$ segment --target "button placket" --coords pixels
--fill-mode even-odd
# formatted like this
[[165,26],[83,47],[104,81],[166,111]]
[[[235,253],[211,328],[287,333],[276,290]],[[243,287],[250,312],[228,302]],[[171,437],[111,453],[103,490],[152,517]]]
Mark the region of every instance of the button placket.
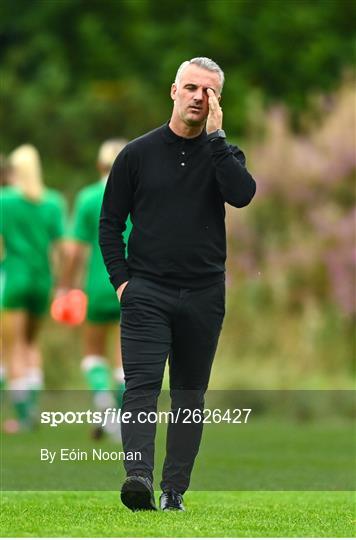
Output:
[[180,159],[181,159],[180,163],[181,167],[185,167],[186,165],[186,152],[183,147],[180,151]]

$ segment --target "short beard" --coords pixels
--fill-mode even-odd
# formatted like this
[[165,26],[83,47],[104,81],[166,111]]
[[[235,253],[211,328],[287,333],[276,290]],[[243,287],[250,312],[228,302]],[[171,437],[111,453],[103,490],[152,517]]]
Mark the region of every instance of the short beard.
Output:
[[206,119],[200,120],[189,119],[189,118],[184,117],[182,118],[185,124],[190,127],[204,126],[206,122]]

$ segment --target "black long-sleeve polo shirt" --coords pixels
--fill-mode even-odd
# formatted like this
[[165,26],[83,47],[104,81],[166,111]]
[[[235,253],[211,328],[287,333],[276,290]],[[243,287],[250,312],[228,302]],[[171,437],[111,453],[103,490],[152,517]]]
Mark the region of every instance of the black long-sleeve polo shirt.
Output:
[[[115,290],[132,276],[142,276],[161,283],[182,287],[198,287],[207,286],[224,279],[226,254],[225,202],[237,208],[248,205],[256,191],[255,181],[245,167],[245,155],[235,146],[230,145],[223,139],[209,141],[205,130],[196,138],[188,139],[177,136],[166,124],[129,143],[116,159],[108,179],[102,205],[99,232],[99,242],[106,267]],[[129,213],[133,224],[133,228],[128,243],[128,259],[125,261],[125,246],[122,235]]]

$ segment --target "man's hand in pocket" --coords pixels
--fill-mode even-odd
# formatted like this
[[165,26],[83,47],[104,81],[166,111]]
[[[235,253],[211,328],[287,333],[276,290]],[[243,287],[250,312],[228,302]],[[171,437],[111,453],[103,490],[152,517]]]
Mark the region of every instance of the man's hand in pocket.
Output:
[[119,287],[116,292],[118,297],[119,301],[121,301],[121,297],[124,290],[128,283],[128,281],[127,281],[123,283],[119,286]]

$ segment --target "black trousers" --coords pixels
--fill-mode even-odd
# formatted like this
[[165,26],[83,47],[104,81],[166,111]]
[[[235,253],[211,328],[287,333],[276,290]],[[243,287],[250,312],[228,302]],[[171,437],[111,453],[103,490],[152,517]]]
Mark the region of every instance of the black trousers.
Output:
[[[124,452],[141,452],[141,461],[125,460],[125,468],[128,475],[139,474],[153,478],[155,423],[137,421],[140,412],[149,413],[157,410],[157,401],[161,389],[166,360],[169,358],[171,409],[176,416],[178,409],[203,409],[205,394],[225,312],[225,281],[200,289],[179,288],[159,284],[150,280],[133,276],[124,290],[121,300],[121,344],[126,386],[123,401],[122,412],[131,412],[130,422],[121,424]],[[182,415],[177,422],[169,422],[167,432],[166,457],[163,469],[161,486],[162,490],[174,489],[183,494],[189,486],[191,473],[201,440],[203,426],[202,422],[183,423]]]

